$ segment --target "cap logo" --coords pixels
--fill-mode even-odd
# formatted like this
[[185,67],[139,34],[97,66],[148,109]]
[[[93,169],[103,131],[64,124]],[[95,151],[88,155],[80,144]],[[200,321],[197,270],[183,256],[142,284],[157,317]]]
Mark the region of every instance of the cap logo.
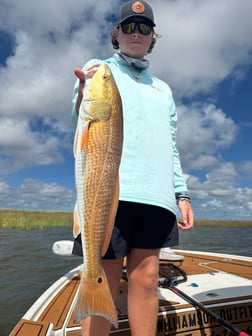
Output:
[[144,12],[145,8],[144,4],[142,2],[138,1],[137,1],[133,3],[132,7],[132,11],[135,13],[140,14]]

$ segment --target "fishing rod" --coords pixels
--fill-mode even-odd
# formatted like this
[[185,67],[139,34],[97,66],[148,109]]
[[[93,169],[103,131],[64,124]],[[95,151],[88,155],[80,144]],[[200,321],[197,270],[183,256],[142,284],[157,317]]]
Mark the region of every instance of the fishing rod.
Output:
[[167,288],[182,298],[189,303],[197,307],[205,313],[213,318],[217,322],[237,336],[250,336],[245,332],[240,330],[233,325],[228,322],[212,311],[196,300],[191,297],[181,290],[176,287],[175,286],[183,282],[187,281],[187,276],[185,272],[181,269],[173,264],[168,263],[164,263],[160,265],[160,271],[162,278],[159,279],[159,286],[163,288]]

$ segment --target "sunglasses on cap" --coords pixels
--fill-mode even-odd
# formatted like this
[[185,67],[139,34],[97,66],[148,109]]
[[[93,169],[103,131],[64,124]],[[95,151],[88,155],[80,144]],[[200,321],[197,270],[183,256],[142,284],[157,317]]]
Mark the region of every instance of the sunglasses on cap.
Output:
[[138,30],[141,34],[145,35],[149,35],[153,30],[153,26],[149,25],[145,23],[139,22],[129,22],[127,23],[121,23],[120,25],[123,33],[127,34],[131,34],[132,33],[138,28]]

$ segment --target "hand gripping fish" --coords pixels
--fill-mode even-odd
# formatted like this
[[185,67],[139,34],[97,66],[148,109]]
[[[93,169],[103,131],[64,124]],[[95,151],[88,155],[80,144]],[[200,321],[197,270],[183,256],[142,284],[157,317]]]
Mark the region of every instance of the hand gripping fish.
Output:
[[87,79],[82,102],[80,108],[74,143],[75,169],[75,177],[77,196],[74,219],[74,233],[76,237],[80,230],[82,238],[83,260],[83,269],[78,297],[75,310],[75,320],[78,322],[88,316],[102,316],[110,321],[117,328],[117,314],[104,270],[101,263],[101,258],[105,253],[109,245],[118,203],[119,183],[118,175],[123,143],[123,126],[122,107],[120,95],[110,69],[107,64],[101,64],[91,79]]

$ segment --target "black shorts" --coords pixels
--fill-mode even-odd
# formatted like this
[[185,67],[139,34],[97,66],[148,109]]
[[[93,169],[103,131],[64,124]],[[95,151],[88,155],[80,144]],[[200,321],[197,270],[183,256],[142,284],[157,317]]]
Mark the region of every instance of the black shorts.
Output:
[[[106,259],[117,259],[125,256],[130,252],[131,248],[150,249],[155,249],[163,247],[178,245],[178,229],[175,215],[167,209],[161,207],[133,202],[119,201],[119,203],[111,239],[107,252],[103,258]],[[73,254],[78,255],[82,255],[81,238],[79,234],[74,243]]]

